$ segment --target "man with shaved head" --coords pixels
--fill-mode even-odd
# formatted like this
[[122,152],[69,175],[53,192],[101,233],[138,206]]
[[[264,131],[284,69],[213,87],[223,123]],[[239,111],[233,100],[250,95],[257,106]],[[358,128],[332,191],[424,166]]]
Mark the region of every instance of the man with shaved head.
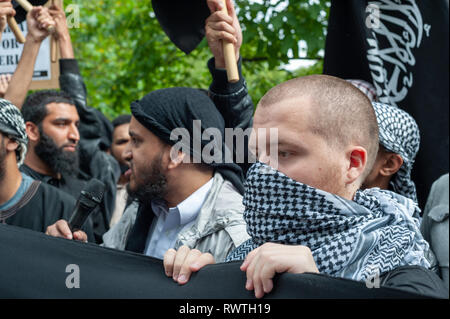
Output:
[[[375,160],[378,149],[378,127],[374,111],[368,98],[357,89],[340,79],[323,75],[313,75],[290,80],[272,89],[261,99],[254,117],[254,129],[265,128],[269,134],[268,128],[278,128],[278,154],[270,154],[269,161],[277,161],[279,170],[293,179],[349,199],[353,198],[354,194],[370,171]],[[268,161],[260,158],[260,161]]]
[[[364,282],[387,275],[407,265],[426,270],[431,266],[425,256],[430,247],[419,232],[419,210],[413,202],[398,194],[377,188],[361,191],[360,187],[370,172],[376,159],[379,144],[377,119],[371,103],[367,97],[350,83],[334,77],[322,75],[313,75],[290,80],[273,88],[261,99],[253,118],[253,129],[250,145],[258,160],[248,171],[245,183],[244,214],[250,239],[238,247],[228,256],[227,261],[244,260],[241,269],[247,273],[246,289],[254,291],[258,299],[273,289],[272,279],[276,273],[288,272],[293,273],[315,272]],[[215,262],[213,258],[206,253],[196,258],[186,257],[190,264],[185,269],[196,271],[206,264]],[[271,138],[273,128],[277,128],[277,139]]]
[[248,171],[244,201],[247,230],[252,238],[229,255],[228,261],[246,259],[240,268],[247,273],[246,289],[255,291],[256,297],[261,297],[273,289],[272,277],[277,273],[284,272],[298,273],[316,272],[365,282],[374,276],[380,276],[400,267],[413,265],[430,268],[425,253],[429,248],[419,231],[419,210],[412,202],[397,194],[376,188],[363,191],[359,190],[371,170],[376,158],[379,144],[377,119],[372,104],[362,92],[344,80],[324,75],[312,75],[291,80],[281,84],[271,90],[262,98],[254,115],[254,130],[275,127],[278,131],[278,153],[266,155],[259,151],[270,138],[261,140],[259,135],[252,139],[259,162]]
[[[332,276],[367,282],[374,278],[380,278],[381,284],[424,291],[424,287],[429,287],[428,292],[439,286],[440,279],[433,273],[428,273],[429,263],[424,256],[429,247],[419,230],[419,210],[411,200],[390,191],[373,188],[361,191],[361,186],[375,164],[379,143],[379,135],[376,114],[367,96],[347,81],[324,75],[311,75],[290,80],[271,89],[260,101],[253,118],[253,129],[250,139],[249,146],[258,160],[248,169],[244,186],[245,192],[243,202],[245,208],[244,217],[250,239],[243,243],[228,255],[226,261],[245,260],[241,267],[247,276],[246,288],[253,291],[258,298],[272,291],[274,274],[285,272],[295,273],[316,272]],[[165,272],[168,276],[188,278],[179,284],[186,284],[192,273],[215,261],[211,253],[185,250],[176,252],[172,250],[167,252],[164,257]],[[213,14],[207,22],[219,35],[232,34],[229,21],[219,14]],[[406,267],[418,267],[406,271],[401,273]],[[430,284],[432,276],[436,281]]]

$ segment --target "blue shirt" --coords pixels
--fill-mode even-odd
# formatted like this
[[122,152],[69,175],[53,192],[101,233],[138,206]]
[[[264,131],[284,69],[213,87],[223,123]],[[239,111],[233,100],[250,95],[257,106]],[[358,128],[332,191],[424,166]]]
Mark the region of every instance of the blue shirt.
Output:
[[22,177],[22,181],[19,187],[19,188],[12,198],[7,201],[6,203],[2,204],[0,204],[0,210],[6,210],[17,204],[34,181],[34,180],[23,172],[21,173]]

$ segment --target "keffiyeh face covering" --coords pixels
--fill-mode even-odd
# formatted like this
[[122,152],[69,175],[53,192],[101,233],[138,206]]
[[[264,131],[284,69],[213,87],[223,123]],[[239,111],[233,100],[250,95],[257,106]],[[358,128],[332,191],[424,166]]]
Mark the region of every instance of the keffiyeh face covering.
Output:
[[256,163],[250,168],[245,185],[244,203],[245,207],[244,217],[247,223],[247,231],[252,238],[234,250],[226,261],[242,260],[250,251],[267,242],[295,245],[303,245],[310,248],[318,268],[320,272],[334,276],[363,281],[376,273],[381,274],[403,265],[418,265],[429,268],[429,264],[423,254],[429,247],[420,234],[418,216],[419,210],[413,201],[389,191],[382,191],[376,188],[357,192],[353,201],[314,188],[296,181],[262,163]]

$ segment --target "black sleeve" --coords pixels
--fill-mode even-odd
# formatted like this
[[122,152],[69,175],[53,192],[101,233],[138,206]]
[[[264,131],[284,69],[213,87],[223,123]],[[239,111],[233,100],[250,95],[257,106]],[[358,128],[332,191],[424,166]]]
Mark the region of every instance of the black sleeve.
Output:
[[80,136],[80,142],[81,168],[85,174],[91,175],[90,169],[87,163],[90,163],[90,160],[97,150],[103,150],[110,145],[112,130],[112,124],[97,110],[87,105],[87,93],[84,81],[79,71],[77,59],[60,59],[60,74],[59,81],[61,90],[68,94],[74,101],[80,118],[80,124],[79,128]]
[[209,95],[224,118],[227,127],[234,128],[238,127],[244,129],[252,127],[252,118],[254,110],[253,102],[248,92],[246,83],[242,74],[241,57],[238,62],[239,80],[237,83],[232,83],[228,82],[226,70],[224,69],[215,69],[215,60],[213,58],[208,61],[208,67],[212,77],[212,82],[209,89]]
[[[209,93],[210,97],[223,117],[225,122],[225,127],[234,129],[238,128],[244,130],[251,129],[253,125],[253,120],[254,104],[248,92],[246,83],[242,73],[241,57],[238,62],[239,78],[241,79],[236,83],[229,83],[227,77],[226,69],[216,69],[214,57],[208,61],[208,67],[212,77],[212,82],[209,89]],[[247,171],[250,166],[248,154],[248,138],[243,142],[244,148],[243,152],[244,164],[239,161],[234,161],[241,166],[245,176]],[[235,154],[242,151],[233,147]],[[237,145],[235,140],[235,145]]]
[[403,266],[396,269],[381,276],[380,283],[382,286],[396,288],[426,296],[438,298],[449,298],[449,292],[445,287],[443,281],[432,271],[422,267],[416,266]]

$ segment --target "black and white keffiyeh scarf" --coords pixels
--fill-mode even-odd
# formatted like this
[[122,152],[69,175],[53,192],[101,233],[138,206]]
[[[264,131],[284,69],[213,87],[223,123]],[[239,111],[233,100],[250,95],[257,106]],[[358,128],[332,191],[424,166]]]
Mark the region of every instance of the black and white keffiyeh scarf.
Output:
[[19,145],[16,151],[17,157],[17,162],[19,167],[23,163],[27,150],[28,138],[26,132],[25,123],[21,113],[19,109],[7,100],[0,98],[0,132],[8,136],[16,141]]
[[390,182],[390,189],[417,202],[416,188],[414,183],[411,179],[411,173],[417,152],[418,152],[420,143],[420,132],[417,124],[410,114],[396,107],[381,103],[373,102],[372,104],[374,108],[379,128],[379,139],[380,143],[386,150],[400,155],[403,160],[403,164],[397,173],[393,177]]
[[420,132],[417,124],[412,116],[402,109],[383,103],[379,103],[376,94],[376,89],[372,84],[362,80],[346,80],[362,91],[369,99],[372,103],[376,116],[379,127],[379,139],[380,143],[386,150],[400,155],[404,161],[402,166],[390,181],[390,189],[417,202],[416,188],[414,183],[411,178],[411,172],[417,152],[418,152],[420,143]]
[[245,184],[244,204],[245,208],[244,217],[247,223],[247,231],[252,238],[238,247],[228,256],[227,261],[243,260],[250,251],[267,242],[295,245],[303,245],[310,248],[319,271],[333,276],[362,281],[376,273],[381,274],[403,265],[417,265],[429,268],[430,265],[423,254],[429,249],[428,243],[423,239],[419,229],[419,209],[414,201],[389,191],[385,191],[375,188],[357,192],[353,201],[311,187],[296,181],[262,163],[256,163],[249,170]]

